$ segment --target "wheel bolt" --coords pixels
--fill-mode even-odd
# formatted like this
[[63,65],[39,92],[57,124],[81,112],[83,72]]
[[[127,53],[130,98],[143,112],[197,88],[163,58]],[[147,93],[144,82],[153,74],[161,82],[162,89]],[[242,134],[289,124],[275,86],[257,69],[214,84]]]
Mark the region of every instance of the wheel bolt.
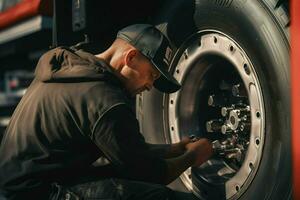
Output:
[[246,108],[244,109],[238,109],[236,113],[237,113],[238,117],[243,118],[246,116],[247,119],[250,115],[250,113]]
[[241,123],[240,127],[240,131],[249,131],[251,127],[251,124],[246,122],[242,122],[244,123]]
[[208,99],[208,105],[211,106],[215,106],[215,95],[210,95]]
[[206,123],[206,128],[207,132],[220,132],[221,130],[221,126],[222,128],[223,122],[220,120],[211,120]]
[[221,114],[224,118],[225,117],[229,114],[229,112],[233,110],[233,108],[231,107],[222,107],[221,110]]
[[245,115],[240,119],[243,121],[247,121],[249,117],[247,116],[249,115]]
[[221,95],[210,95],[208,98],[208,105],[214,107],[218,107],[216,106],[220,107],[224,106],[228,104],[228,99],[225,97]]
[[224,124],[226,125],[222,125],[221,130],[222,133],[224,134],[231,133],[233,131],[228,124]]
[[247,97],[247,93],[245,89],[245,88],[242,87],[241,84],[237,84],[233,86],[232,89],[232,95],[236,97]]

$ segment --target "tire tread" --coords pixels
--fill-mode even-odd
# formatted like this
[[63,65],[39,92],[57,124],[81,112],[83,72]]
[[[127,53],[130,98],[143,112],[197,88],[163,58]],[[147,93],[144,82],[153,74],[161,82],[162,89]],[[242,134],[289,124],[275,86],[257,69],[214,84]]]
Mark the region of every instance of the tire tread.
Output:
[[262,0],[267,7],[269,8],[270,12],[272,12],[274,16],[280,25],[281,26],[283,27],[283,30],[285,30],[285,34],[289,37],[290,16],[289,11],[289,1],[287,0]]

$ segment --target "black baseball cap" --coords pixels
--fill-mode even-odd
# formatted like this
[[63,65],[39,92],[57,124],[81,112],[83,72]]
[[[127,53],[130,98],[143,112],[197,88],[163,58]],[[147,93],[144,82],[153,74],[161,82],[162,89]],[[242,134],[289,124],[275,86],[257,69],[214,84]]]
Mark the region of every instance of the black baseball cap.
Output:
[[175,92],[179,90],[181,86],[175,78],[169,73],[168,68],[169,68],[172,51],[170,47],[168,39],[155,27],[153,25],[145,24],[136,24],[125,27],[118,32],[117,37],[126,41],[137,49],[145,56],[150,60],[153,65],[162,75],[154,82],[154,87],[163,92],[167,93],[171,93]]

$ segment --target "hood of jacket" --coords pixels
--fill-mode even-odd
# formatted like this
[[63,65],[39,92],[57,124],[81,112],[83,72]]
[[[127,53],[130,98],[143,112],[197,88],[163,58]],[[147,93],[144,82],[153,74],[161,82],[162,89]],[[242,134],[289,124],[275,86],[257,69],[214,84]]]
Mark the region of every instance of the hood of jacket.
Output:
[[112,80],[115,82],[120,82],[117,77],[113,74],[112,69],[102,60],[89,53],[82,50],[75,50],[71,48],[65,47],[58,47],[45,53],[40,59],[36,67],[35,72],[35,79],[39,81],[46,82],[72,82],[95,81],[100,81],[106,79]]

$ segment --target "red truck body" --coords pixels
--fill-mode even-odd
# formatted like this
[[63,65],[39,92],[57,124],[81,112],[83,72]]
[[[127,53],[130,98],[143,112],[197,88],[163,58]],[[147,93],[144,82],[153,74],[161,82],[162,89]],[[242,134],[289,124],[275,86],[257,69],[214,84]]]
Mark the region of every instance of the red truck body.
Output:
[[22,0],[21,2],[12,7],[11,7],[4,11],[0,13],[0,30],[12,25],[18,22],[26,19],[39,14],[47,15],[51,15],[52,13],[52,5],[51,0]]

